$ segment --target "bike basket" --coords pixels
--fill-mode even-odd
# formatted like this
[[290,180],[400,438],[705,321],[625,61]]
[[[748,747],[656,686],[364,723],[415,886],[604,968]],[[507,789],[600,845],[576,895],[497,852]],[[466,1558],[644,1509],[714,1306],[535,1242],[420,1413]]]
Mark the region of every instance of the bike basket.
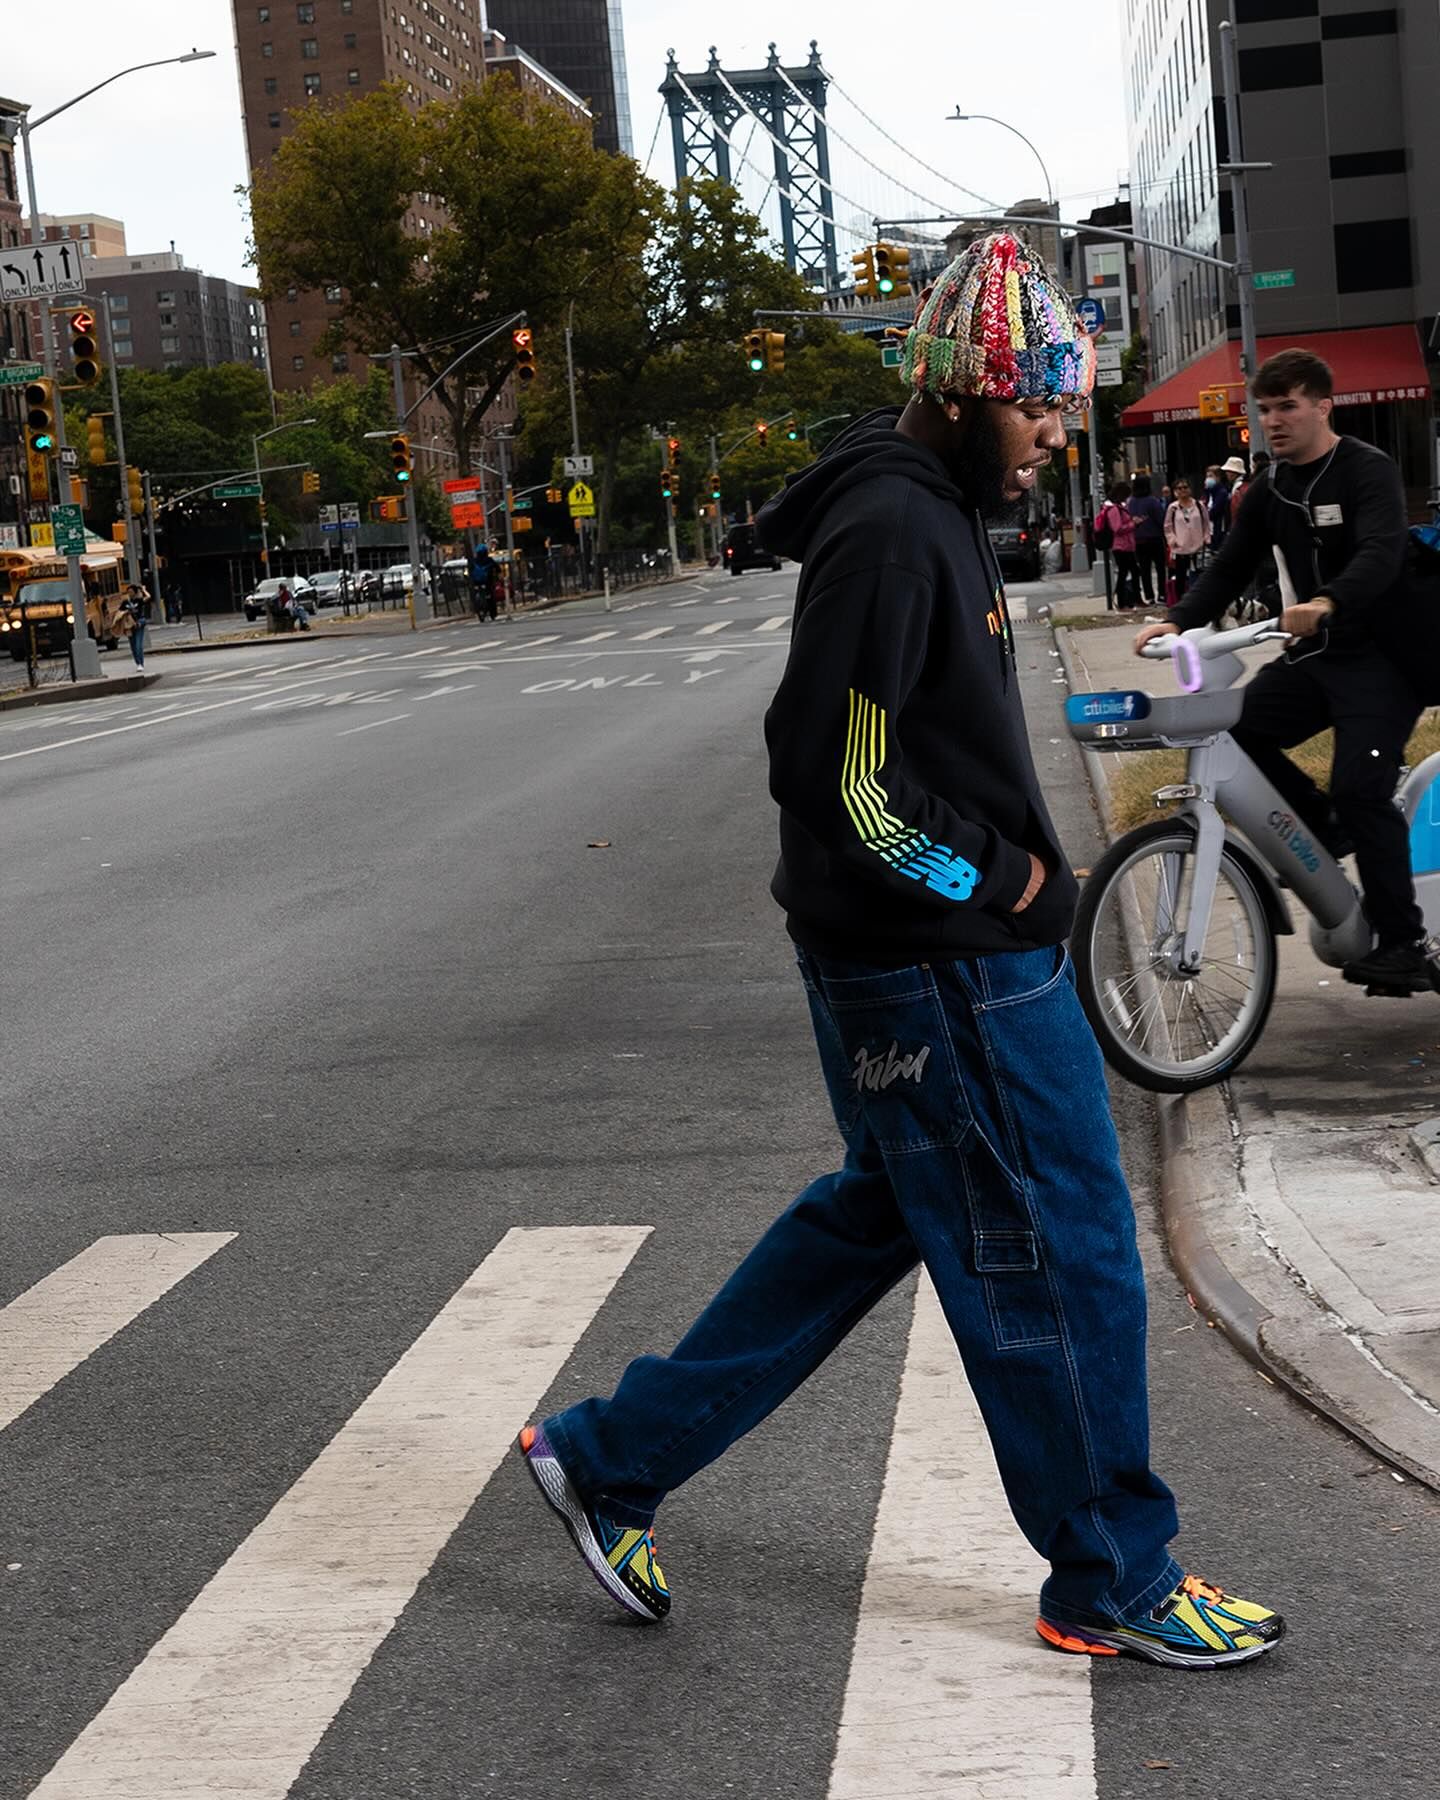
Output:
[[1227,689],[1211,693],[1155,697],[1135,689],[1071,695],[1066,703],[1066,723],[1073,738],[1097,750],[1128,750],[1200,743],[1232,728],[1238,722],[1243,704],[1243,689]]

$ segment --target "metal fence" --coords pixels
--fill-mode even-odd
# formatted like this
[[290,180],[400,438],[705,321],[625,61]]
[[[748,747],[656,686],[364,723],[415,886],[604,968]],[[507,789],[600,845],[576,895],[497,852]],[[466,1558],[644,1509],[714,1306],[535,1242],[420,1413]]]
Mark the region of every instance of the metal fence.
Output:
[[[673,572],[668,552],[619,551],[602,558],[584,558],[570,546],[537,555],[516,554],[503,565],[506,598],[509,605],[577,598],[602,591],[608,573],[611,592],[646,586],[669,578]],[[468,569],[457,558],[448,563],[428,566],[435,611],[446,614],[470,611],[472,605]]]

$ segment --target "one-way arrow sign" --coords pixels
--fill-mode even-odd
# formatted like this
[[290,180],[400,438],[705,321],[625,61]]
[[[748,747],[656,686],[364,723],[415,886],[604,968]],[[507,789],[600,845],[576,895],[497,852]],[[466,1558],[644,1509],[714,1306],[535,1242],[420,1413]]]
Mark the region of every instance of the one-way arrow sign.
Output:
[[14,260],[0,263],[0,301],[12,301],[83,290],[84,276],[80,258],[70,244],[60,242],[35,245],[22,250],[12,249]]

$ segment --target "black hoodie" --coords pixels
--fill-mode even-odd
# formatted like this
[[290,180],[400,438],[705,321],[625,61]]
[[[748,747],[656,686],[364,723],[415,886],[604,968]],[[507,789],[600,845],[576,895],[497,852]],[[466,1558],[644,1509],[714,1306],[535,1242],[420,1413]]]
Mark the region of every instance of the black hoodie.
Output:
[[[1040,794],[1015,674],[1003,585],[984,525],[935,453],[895,431],[899,412],[887,409],[858,421],[764,507],[756,523],[764,547],[802,561],[791,654],[766,720],[771,792],[781,808],[781,857],[772,886],[796,942],[818,953],[886,966],[1036,948],[1061,942],[1070,929],[1077,890]],[[1024,913],[1011,911],[1029,883],[1031,850],[1043,861],[1049,877]]]

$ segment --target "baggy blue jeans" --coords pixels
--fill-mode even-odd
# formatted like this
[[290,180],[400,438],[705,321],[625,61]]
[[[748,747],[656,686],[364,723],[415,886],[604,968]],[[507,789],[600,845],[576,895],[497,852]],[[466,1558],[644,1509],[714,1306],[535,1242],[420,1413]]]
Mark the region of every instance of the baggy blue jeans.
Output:
[[823,1069],[846,1152],[843,1168],[811,1183],[759,1241],[669,1357],[642,1356],[627,1368],[612,1399],[590,1399],[546,1420],[545,1430],[576,1486],[601,1512],[626,1525],[647,1525],[665,1494],[707,1465],[782,1403],[891,1287],[924,1260],[990,1435],[1007,1499],[1023,1534],[1051,1567],[1041,1601],[1052,1614],[1137,1620],[1182,1577],[1166,1546],[1179,1527],[1171,1492],[1149,1467],[1145,1291],[1130,1196],[1121,1170],[1101,1060],[1062,948],[886,970],[799,953]]

